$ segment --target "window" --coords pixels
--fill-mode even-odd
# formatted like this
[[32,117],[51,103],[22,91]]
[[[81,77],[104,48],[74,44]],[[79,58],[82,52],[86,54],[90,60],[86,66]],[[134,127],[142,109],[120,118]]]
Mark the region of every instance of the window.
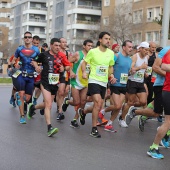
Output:
[[106,26],[110,25],[109,24],[109,17],[105,17],[103,20],[103,24]]
[[159,33],[159,31],[155,31],[154,33],[153,31],[153,41],[159,41],[160,40],[159,36],[160,38]]
[[152,41],[152,36],[151,32],[147,32],[146,35],[146,40],[147,42]]
[[153,12],[153,8],[149,8],[147,11],[147,21],[152,21],[154,16]]
[[141,23],[142,21],[143,15],[143,11],[141,10],[137,10],[139,11],[134,11],[133,14],[133,23]]
[[85,2],[86,6],[92,6],[92,2],[91,1],[87,1]]
[[141,33],[137,33],[133,35],[133,40],[135,42],[133,43],[137,45],[141,43],[142,39],[142,37]]
[[110,4],[110,0],[104,0],[104,6],[109,6]]

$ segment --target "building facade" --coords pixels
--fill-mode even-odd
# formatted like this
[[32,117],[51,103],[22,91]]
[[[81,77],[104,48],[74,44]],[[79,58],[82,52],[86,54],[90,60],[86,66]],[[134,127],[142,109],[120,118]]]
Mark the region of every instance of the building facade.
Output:
[[158,19],[160,19],[160,14],[162,14],[163,10],[163,5],[164,1],[162,0],[154,0],[154,4],[153,1],[143,0],[134,0],[132,9],[133,21],[133,27],[132,31],[134,38],[134,42],[135,44],[139,44],[142,41],[146,41],[150,42],[152,41],[158,43],[156,44],[160,44],[161,32],[161,25],[160,25],[153,20]]
[[67,35],[66,35],[69,47],[71,51],[76,51],[82,49],[82,45],[84,40],[88,38],[90,38],[94,40],[96,40],[96,34],[100,31],[101,11],[101,0],[90,0],[86,1],[82,0],[68,0],[67,15],[67,23],[66,27]]
[[11,11],[10,6],[11,0],[0,0],[0,51],[2,51],[5,47],[6,46],[8,45],[8,36],[9,32],[10,20],[10,15]]
[[38,35],[40,38],[42,43],[46,41],[46,34],[45,30],[47,25],[46,16],[47,18],[47,13],[46,0],[12,0],[11,9],[11,13],[10,20],[11,18],[10,29],[9,40],[11,43],[12,44],[22,44],[22,40],[24,32],[29,31],[34,35]]

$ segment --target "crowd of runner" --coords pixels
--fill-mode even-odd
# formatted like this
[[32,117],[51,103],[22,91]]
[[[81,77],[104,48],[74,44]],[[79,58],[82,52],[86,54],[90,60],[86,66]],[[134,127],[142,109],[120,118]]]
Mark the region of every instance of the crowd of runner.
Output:
[[[26,116],[29,120],[36,114],[35,110],[39,110],[41,115],[44,115],[47,126],[47,135],[50,137],[58,132],[58,128],[51,126],[51,108],[54,101],[56,104],[56,111],[57,115],[56,120],[61,122],[65,117],[64,113],[69,105],[74,107],[75,111],[75,115],[71,121],[70,126],[74,128],[79,128],[80,124],[85,126],[86,114],[92,113],[92,129],[90,133],[91,137],[100,138],[101,136],[97,127],[103,125],[105,131],[112,132],[117,132],[113,125],[117,117],[120,127],[124,128],[128,128],[134,117],[138,115],[138,125],[140,130],[144,132],[144,127],[147,120],[155,117],[162,125],[157,128],[157,133],[154,140],[147,153],[147,154],[153,158],[161,159],[165,157],[159,151],[159,144],[169,149],[170,141],[170,58],[170,46],[166,47],[157,47],[154,42],[141,42],[139,46],[134,46],[131,40],[124,41],[121,45],[121,51],[119,43],[111,46],[110,33],[101,31],[96,47],[92,40],[88,39],[83,42],[82,49],[73,53],[68,50],[67,42],[65,38],[52,38],[49,45],[45,43],[40,47],[40,38],[37,36],[32,37],[32,33],[28,31],[24,33],[24,45],[19,46],[16,50],[15,54],[8,60],[8,75],[12,78],[13,86],[11,94],[10,102],[15,108],[18,104],[20,115],[19,123],[26,124]],[[43,99],[42,103],[37,101],[42,92]],[[111,115],[109,120],[105,119],[104,115],[110,113]],[[92,102],[91,106],[85,107],[87,102]],[[110,102],[109,106],[105,105],[108,98]]]

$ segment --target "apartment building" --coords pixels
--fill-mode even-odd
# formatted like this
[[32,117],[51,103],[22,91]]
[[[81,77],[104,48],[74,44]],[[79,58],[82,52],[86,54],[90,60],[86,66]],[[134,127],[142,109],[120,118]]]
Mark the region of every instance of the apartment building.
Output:
[[162,14],[163,9],[163,5],[164,1],[162,0],[154,0],[154,4],[152,0],[134,0],[132,9],[133,21],[133,28],[132,30],[134,38],[134,42],[135,44],[139,44],[142,41],[149,41],[147,42],[153,41],[157,43],[158,44],[160,44],[161,30],[161,25],[157,24],[159,23],[154,22],[155,19],[160,19],[160,14]]
[[46,32],[47,38],[47,42],[50,42],[50,39],[54,37],[60,38],[61,37],[66,37],[66,29],[67,11],[67,6],[68,0],[48,0],[47,3],[47,27]]
[[47,13],[46,0],[12,0],[11,9],[11,13],[10,20],[11,18],[10,29],[9,40],[11,43],[12,44],[18,44],[18,45],[23,43],[22,40],[24,32],[29,31],[34,35],[38,35],[41,39],[41,43],[45,42],[46,40],[46,34],[45,30],[47,25],[46,16],[47,18]]
[[94,40],[95,43],[96,41],[96,33],[100,31],[101,11],[101,0],[87,0],[89,1],[83,0],[68,0],[67,15],[67,23],[66,27],[67,33],[67,39],[69,47],[71,51],[76,51],[81,49],[82,47],[83,41],[88,38],[90,38]]
[[7,47],[8,41],[9,26],[10,24],[10,12],[11,14],[10,6],[11,0],[0,0],[0,51],[2,51],[3,50],[6,45]]

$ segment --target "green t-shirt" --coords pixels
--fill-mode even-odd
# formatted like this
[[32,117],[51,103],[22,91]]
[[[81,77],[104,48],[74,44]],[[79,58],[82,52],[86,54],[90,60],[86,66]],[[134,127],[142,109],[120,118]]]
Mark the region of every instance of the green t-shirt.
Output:
[[109,66],[113,66],[114,64],[114,59],[113,61],[114,56],[114,52],[112,50],[108,49],[104,52],[100,51],[98,46],[97,48],[91,49],[87,54],[84,60],[89,64],[90,64],[90,72],[89,79],[98,80],[96,81],[104,82],[108,82],[108,72]]

